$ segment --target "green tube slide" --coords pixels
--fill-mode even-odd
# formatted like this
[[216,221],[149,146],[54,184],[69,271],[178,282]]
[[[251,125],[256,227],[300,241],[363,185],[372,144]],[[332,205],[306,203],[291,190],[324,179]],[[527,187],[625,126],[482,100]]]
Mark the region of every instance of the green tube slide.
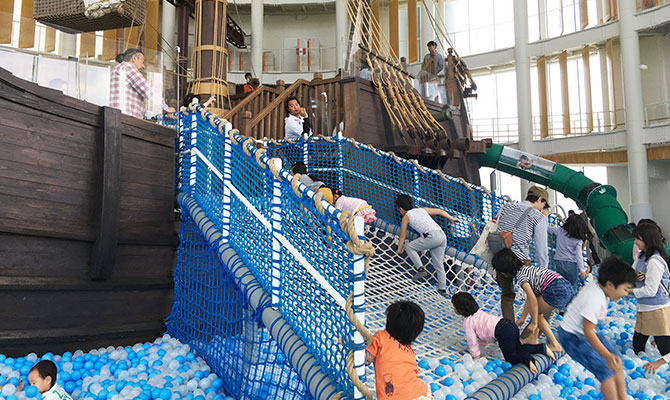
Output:
[[614,255],[628,263],[632,263],[632,250],[634,241],[626,214],[617,200],[615,188],[609,185],[602,185],[591,180],[581,173],[562,165],[519,150],[497,144],[493,144],[485,153],[478,156],[480,166],[490,167],[533,182],[550,187],[576,202],[580,209],[585,210],[603,246]]

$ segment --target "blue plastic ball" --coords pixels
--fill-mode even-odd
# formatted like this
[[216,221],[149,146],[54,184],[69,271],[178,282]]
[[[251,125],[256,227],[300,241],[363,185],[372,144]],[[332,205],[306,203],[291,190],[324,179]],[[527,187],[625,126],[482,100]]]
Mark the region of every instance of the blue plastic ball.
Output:
[[37,393],[38,395],[38,391],[37,387],[31,385],[26,388],[25,391],[26,396],[30,398],[36,397]]
[[436,376],[442,377],[446,375],[446,371],[444,367],[443,366],[439,366],[434,371]]
[[[429,364],[427,360],[422,359],[422,360],[419,361],[418,366],[423,369],[428,369],[430,368]],[[190,352],[189,354],[191,354]]]
[[454,383],[454,379],[450,377],[446,377],[445,379],[441,381],[442,384],[448,387],[452,386]]
[[100,400],[105,400],[107,399],[108,391],[104,389],[103,389],[98,392],[97,399]]
[[440,390],[440,385],[436,383],[432,382],[430,385],[430,389],[433,393],[439,390]]
[[66,392],[71,393],[76,389],[76,383],[72,381],[69,381],[68,383],[67,381],[64,387],[66,391]]
[[159,398],[162,400],[168,400],[171,398],[172,394],[172,392],[168,389],[161,389],[159,393]]

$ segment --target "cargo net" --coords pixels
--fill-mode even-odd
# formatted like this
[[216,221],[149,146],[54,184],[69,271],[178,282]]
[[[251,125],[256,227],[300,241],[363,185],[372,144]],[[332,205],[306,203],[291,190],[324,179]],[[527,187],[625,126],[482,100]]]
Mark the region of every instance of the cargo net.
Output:
[[249,305],[244,294],[236,284],[228,267],[220,260],[217,249],[212,248],[189,215],[183,212],[180,233],[180,243],[175,273],[174,304],[167,322],[168,332],[173,336],[190,345],[211,367],[223,380],[225,392],[238,399],[310,399],[305,387],[262,321]]
[[[400,299],[410,299],[421,305],[427,316],[425,328],[414,347],[419,358],[459,358],[466,350],[462,319],[454,313],[449,300],[437,294],[434,274],[419,282],[411,281],[413,270],[407,256],[395,254],[400,218],[393,201],[401,194],[412,196],[416,207],[432,207],[444,209],[460,221],[452,224],[441,217],[434,218],[447,235],[448,247],[445,259],[449,293],[466,290],[474,294],[483,310],[497,312],[500,299],[499,289],[484,262],[468,254],[486,223],[491,220],[508,200],[457,178],[451,177],[347,138],[314,137],[293,142],[280,141],[258,142],[231,131],[231,126],[196,106],[180,114],[180,164],[178,169],[181,192],[192,196],[254,275],[266,293],[273,295],[273,304],[310,352],[344,398],[354,398],[353,384],[347,371],[346,358],[353,353],[361,355],[366,346],[353,334],[356,330],[346,315],[344,299],[356,298],[354,282],[365,281],[365,300],[354,312],[365,312],[367,329],[373,333],[385,327],[384,311],[389,304]],[[354,255],[348,250],[354,236],[343,230],[342,213],[331,206],[317,210],[314,192],[292,179],[289,166],[298,161],[306,163],[309,174],[348,196],[364,199],[375,209],[378,221],[365,229],[364,236],[374,249],[367,274],[355,270]],[[193,311],[209,294],[196,290],[186,296],[176,291],[175,301],[197,302],[184,307]],[[211,358],[213,363],[225,363],[228,358]],[[373,377],[367,373],[367,386],[375,385]],[[278,268],[279,281],[273,279],[273,268]],[[282,168],[278,170],[273,158],[282,160]],[[424,265],[431,265],[424,255]],[[356,371],[365,380],[365,373]]]
[[[309,174],[333,188],[339,188],[344,195],[364,199],[375,209],[378,220],[371,226],[366,224],[366,238],[374,245],[375,253],[371,259],[366,282],[366,325],[371,332],[385,329],[385,309],[391,303],[401,299],[414,301],[422,307],[426,315],[426,324],[423,332],[412,346],[419,358],[447,358],[455,360],[468,351],[462,326],[462,317],[455,314],[449,299],[436,293],[437,279],[427,251],[421,258],[429,272],[429,277],[418,282],[411,281],[414,271],[411,261],[403,254],[396,253],[401,216],[393,202],[399,195],[406,194],[413,198],[415,207],[427,207],[442,208],[458,219],[459,223],[450,223],[442,217],[433,217],[446,233],[448,246],[445,256],[445,270],[447,277],[447,289],[450,295],[462,290],[473,294],[484,311],[500,314],[500,290],[487,263],[467,253],[476,242],[485,224],[496,216],[501,208],[509,199],[490,193],[486,189],[423,167],[414,161],[409,161],[347,138],[318,137],[292,143],[278,141],[266,142],[268,155],[283,158],[285,166],[301,160],[307,164]],[[554,235],[549,235],[550,268],[553,268]],[[517,312],[521,311],[524,294],[521,290],[517,299]],[[553,215],[549,218],[551,226],[560,224],[559,218]],[[498,346],[492,345],[485,350],[495,354]],[[534,246],[531,242],[531,256],[535,264]],[[373,375],[368,375],[368,382],[374,381]],[[414,237],[410,231],[408,241]]]

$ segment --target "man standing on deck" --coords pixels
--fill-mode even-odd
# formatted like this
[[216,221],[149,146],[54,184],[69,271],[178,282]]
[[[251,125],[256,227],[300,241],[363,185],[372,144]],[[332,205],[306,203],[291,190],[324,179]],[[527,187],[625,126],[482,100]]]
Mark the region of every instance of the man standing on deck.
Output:
[[137,49],[129,49],[123,53],[117,55],[116,60],[119,64],[112,69],[110,83],[110,106],[119,109],[123,113],[142,119],[145,117],[146,111],[145,101],[155,99],[161,102],[163,111],[170,113],[175,113],[175,108],[168,106],[159,94],[155,94],[147,81],[142,74],[145,58],[141,50]]
[[444,69],[444,57],[436,52],[437,44],[435,41],[429,41],[427,45],[429,52],[424,58],[422,64],[422,69],[421,71],[425,81],[431,81],[436,79],[438,74]]

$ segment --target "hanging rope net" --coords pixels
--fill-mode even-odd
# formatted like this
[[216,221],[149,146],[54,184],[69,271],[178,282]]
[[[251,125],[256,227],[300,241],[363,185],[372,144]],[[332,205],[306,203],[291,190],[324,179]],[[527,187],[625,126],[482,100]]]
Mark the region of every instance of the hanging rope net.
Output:
[[[372,398],[374,377],[364,365],[364,352],[370,333],[384,328],[386,306],[400,299],[411,299],[423,307],[427,317],[425,330],[413,346],[418,358],[459,358],[466,350],[461,317],[455,315],[448,299],[437,294],[434,274],[419,282],[413,282],[411,264],[405,255],[395,254],[400,216],[393,203],[400,194],[411,195],[416,207],[441,207],[460,221],[452,224],[440,217],[434,218],[447,235],[448,247],[445,257],[449,293],[465,290],[475,295],[482,309],[497,312],[500,297],[499,289],[484,262],[468,254],[484,226],[507,200],[476,186],[374,148],[343,137],[313,137],[295,142],[278,141],[260,142],[239,135],[231,126],[196,105],[181,111],[178,166],[180,196],[199,209],[198,217],[211,222],[193,228],[194,206],[184,207],[178,265],[175,275],[175,302],[169,322],[171,334],[194,346],[214,365],[221,364],[219,374],[230,377],[230,386],[249,387],[267,383],[261,394],[273,393],[272,398]],[[289,166],[298,161],[306,163],[309,175],[349,196],[365,199],[376,211],[378,221],[363,228],[362,219],[339,211],[289,173]],[[247,280],[226,278],[235,274],[217,247],[226,244],[248,271]],[[249,309],[239,295],[251,299],[257,291],[268,298]],[[293,337],[307,350],[296,357],[296,346],[286,344],[286,337]],[[280,335],[274,331],[279,322],[288,328]],[[327,389],[314,389],[315,382],[327,382]],[[268,309],[276,313],[276,320],[267,320]],[[298,375],[304,387],[294,383]],[[240,356],[240,363],[227,362]],[[304,372],[307,365],[315,371]],[[424,265],[431,264],[425,255]],[[287,395],[293,389],[296,397]]]

